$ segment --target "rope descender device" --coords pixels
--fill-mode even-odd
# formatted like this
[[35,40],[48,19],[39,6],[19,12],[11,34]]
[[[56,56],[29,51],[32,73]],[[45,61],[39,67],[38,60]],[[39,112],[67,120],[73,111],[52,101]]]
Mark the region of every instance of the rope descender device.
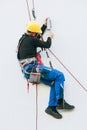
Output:
[[32,14],[35,21],[36,19],[35,12],[35,8],[33,8],[32,10]]

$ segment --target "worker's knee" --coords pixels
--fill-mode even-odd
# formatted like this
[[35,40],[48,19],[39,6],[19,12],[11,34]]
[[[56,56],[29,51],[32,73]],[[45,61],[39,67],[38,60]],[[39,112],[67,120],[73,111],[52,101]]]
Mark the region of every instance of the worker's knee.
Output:
[[63,73],[62,72],[58,72],[57,80],[61,82],[65,81],[65,77]]

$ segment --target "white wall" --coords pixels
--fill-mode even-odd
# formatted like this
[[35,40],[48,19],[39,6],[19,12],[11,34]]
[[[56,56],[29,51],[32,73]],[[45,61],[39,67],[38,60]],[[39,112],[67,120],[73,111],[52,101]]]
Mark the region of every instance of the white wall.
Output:
[[[35,128],[35,87],[30,86],[30,92],[31,93],[27,94],[25,88],[26,83],[21,73],[18,62],[16,58],[16,48],[18,41],[20,37],[25,31],[25,26],[29,20],[27,11],[26,0],[19,0],[11,1],[13,0],[2,1],[0,0],[0,45],[0,60],[1,58],[0,65],[0,130],[34,130]],[[86,56],[87,50],[87,0],[60,0],[62,1],[56,0],[55,1],[49,0],[35,0],[35,5],[37,20],[42,24],[45,18],[49,16],[52,20],[52,31],[54,32],[54,36],[53,43],[51,49],[56,55],[63,63],[75,76],[85,87],[87,90],[87,74],[86,70],[87,64]],[[70,112],[60,111],[63,116],[63,119],[57,120],[46,114],[44,111],[47,106],[49,94],[49,87],[43,85],[39,85],[39,95],[38,99],[39,109],[38,126],[38,130],[47,130],[45,129],[56,130],[60,129],[62,130],[66,129],[67,130],[87,130],[86,119],[87,111],[86,113],[87,107],[87,93],[81,87],[57,61],[52,56],[52,62],[54,67],[64,72],[66,78],[65,87],[65,97],[68,102],[75,105],[75,110]],[[30,10],[32,9],[32,2],[33,1],[29,0]],[[44,57],[46,58],[44,51]]]

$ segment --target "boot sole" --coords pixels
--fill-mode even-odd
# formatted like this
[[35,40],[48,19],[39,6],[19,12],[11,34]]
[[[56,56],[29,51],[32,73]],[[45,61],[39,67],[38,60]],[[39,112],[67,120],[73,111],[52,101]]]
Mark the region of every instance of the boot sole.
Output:
[[62,115],[58,115],[60,116],[52,114],[52,112],[45,110],[46,113],[52,116],[57,119],[62,119]]
[[74,108],[68,108],[56,107],[57,109],[61,110],[65,109],[63,110],[72,110],[76,108],[72,107]]

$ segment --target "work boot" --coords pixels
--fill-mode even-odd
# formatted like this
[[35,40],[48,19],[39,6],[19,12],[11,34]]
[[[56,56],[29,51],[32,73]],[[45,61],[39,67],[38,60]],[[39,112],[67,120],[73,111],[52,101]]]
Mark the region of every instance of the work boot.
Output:
[[46,113],[54,117],[54,118],[61,119],[62,117],[62,115],[56,110],[56,106],[48,106],[45,111]]
[[58,100],[57,109],[62,109],[71,110],[75,108],[74,106],[69,104],[63,99],[60,99]]

